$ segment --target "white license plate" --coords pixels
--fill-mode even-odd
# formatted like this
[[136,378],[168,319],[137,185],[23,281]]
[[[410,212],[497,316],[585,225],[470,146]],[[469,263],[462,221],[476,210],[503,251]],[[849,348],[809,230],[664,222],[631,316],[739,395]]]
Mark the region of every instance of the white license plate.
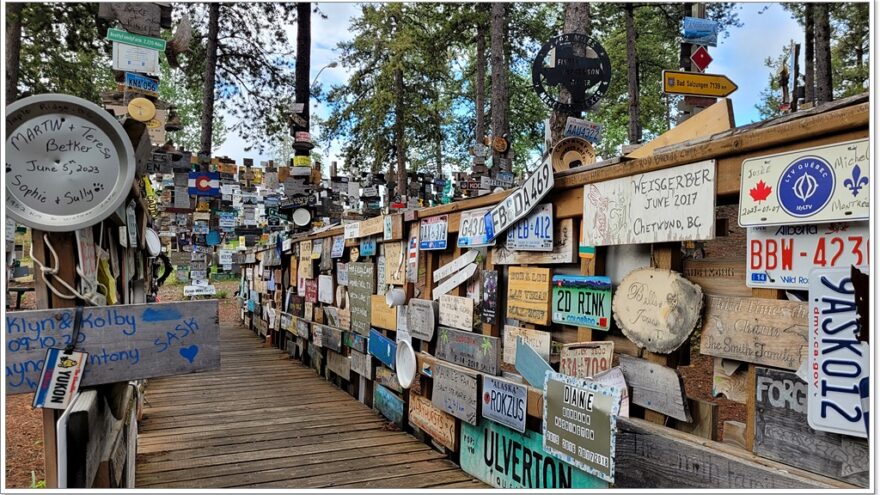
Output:
[[867,222],[841,222],[836,223],[809,225],[795,225],[772,227],[753,227],[747,229],[747,272],[746,285],[755,288],[799,289],[808,289],[810,271],[814,268],[830,268],[869,264],[869,226]]
[[487,235],[485,227],[485,215],[489,208],[478,209],[466,211],[461,213],[457,243],[458,247],[468,247],[491,246],[495,246],[495,241],[489,241]]
[[545,160],[534,173],[529,176],[520,187],[516,189],[490,211],[486,215],[486,228],[488,237],[491,241],[503,233],[517,221],[527,215],[550,192],[554,184],[554,173],[550,160]]
[[419,246],[420,250],[444,250],[447,248],[448,216],[446,215],[439,216],[422,219],[420,223],[420,229]]
[[552,203],[539,205],[529,215],[512,226],[507,232],[506,247],[512,250],[537,251],[553,251],[553,207]]
[[817,269],[811,272],[809,292],[810,306],[809,366],[808,423],[812,429],[860,437],[867,437],[868,412],[864,407],[863,395],[867,395],[870,369],[868,344],[858,341],[859,329],[854,290],[850,278],[851,268]]

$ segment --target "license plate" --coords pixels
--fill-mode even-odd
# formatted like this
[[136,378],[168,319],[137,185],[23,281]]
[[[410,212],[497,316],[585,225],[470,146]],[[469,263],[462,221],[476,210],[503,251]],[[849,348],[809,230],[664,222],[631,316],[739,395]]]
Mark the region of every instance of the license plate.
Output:
[[535,251],[553,251],[553,207],[552,203],[539,205],[532,213],[512,226],[507,232],[506,247],[512,250]]
[[485,215],[489,208],[472,210],[461,212],[458,238],[457,243],[458,247],[468,247],[491,246],[495,246],[495,241],[489,241],[486,234],[485,221]]
[[422,219],[420,225],[419,250],[445,250],[447,247],[448,215],[439,216]]
[[555,275],[552,280],[552,321],[561,324],[591,328],[597,330],[608,331],[610,327],[611,309],[611,278],[603,276],[594,277],[571,275]]
[[844,267],[869,264],[869,224],[865,222],[841,222],[835,223],[808,225],[793,225],[773,227],[755,227],[747,229],[748,256],[746,286],[755,288],[808,289],[810,272],[814,267],[825,268]]
[[812,429],[860,437],[867,437],[867,411],[863,405],[863,390],[867,392],[870,369],[868,344],[858,341],[859,326],[850,268],[831,269],[816,269],[811,272],[809,290],[810,312],[808,423]]
[[486,215],[486,228],[488,237],[491,241],[503,233],[517,221],[527,215],[547,195],[554,185],[554,173],[550,160],[545,160],[532,175],[525,180],[522,186],[516,189],[490,211]]

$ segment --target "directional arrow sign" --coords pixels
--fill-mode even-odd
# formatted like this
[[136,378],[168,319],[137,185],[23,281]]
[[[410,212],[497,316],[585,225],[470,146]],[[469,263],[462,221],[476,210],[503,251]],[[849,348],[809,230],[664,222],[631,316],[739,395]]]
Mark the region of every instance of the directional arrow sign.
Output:
[[664,70],[662,74],[663,86],[663,92],[667,94],[673,94],[697,96],[722,97],[726,97],[738,89],[737,85],[724,75],[706,74],[678,71]]

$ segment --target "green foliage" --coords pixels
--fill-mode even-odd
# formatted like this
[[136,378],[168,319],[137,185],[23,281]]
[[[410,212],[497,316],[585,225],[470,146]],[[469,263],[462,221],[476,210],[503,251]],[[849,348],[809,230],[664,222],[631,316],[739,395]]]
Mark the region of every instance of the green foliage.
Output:
[[780,116],[784,113],[780,108],[782,101],[782,92],[778,74],[780,70],[789,60],[790,47],[784,47],[781,55],[775,59],[769,57],[765,59],[764,66],[770,69],[768,76],[768,87],[762,90],[760,94],[760,102],[754,106],[759,112],[762,120]]
[[[168,134],[179,150],[198,151],[200,146],[202,99],[202,92],[201,88],[188,83],[185,73],[178,69],[172,69],[163,55],[160,59],[160,99],[174,106],[180,118],[182,127],[180,131],[173,131]],[[215,149],[220,148],[225,141],[227,132],[224,118],[215,111],[212,142]]]

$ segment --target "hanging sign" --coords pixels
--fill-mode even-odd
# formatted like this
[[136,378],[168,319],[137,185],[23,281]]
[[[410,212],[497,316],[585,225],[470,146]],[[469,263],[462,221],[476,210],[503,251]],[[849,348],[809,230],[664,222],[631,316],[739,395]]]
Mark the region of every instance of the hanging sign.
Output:
[[809,298],[810,302],[809,355],[808,421],[812,429],[866,438],[870,422],[868,411],[870,384],[870,349],[867,343],[859,341],[860,325],[850,267],[831,269],[814,269],[810,275]]
[[[575,33],[566,33],[555,37],[542,46],[535,58],[532,67],[532,85],[541,100],[555,111],[563,111],[570,114],[578,114],[591,108],[604,96],[609,87],[612,73],[610,59],[606,51],[596,40],[585,34]],[[570,95],[570,100],[562,100],[558,95],[564,87]]]
[[72,399],[78,391],[82,377],[83,370],[88,354],[82,352],[70,351],[60,348],[49,348],[45,358],[42,370],[32,404],[34,408],[59,409],[66,409]]
[[504,232],[518,220],[525,216],[552,190],[554,182],[554,172],[549,161],[544,161],[533,174],[526,179],[522,186],[515,190],[486,214],[485,226],[487,234],[487,240],[491,241]]
[[743,160],[741,179],[739,225],[745,227],[764,225],[811,224],[841,221],[868,220],[870,212],[870,143],[867,139],[858,140]]
[[526,386],[483,374],[482,384],[481,416],[513,429],[521,433],[525,432],[526,415],[528,396],[528,390]]
[[584,191],[584,230],[586,244],[597,246],[713,239],[715,234],[715,160],[708,160],[687,165],[586,185]]
[[411,393],[409,397],[409,423],[417,427],[421,430],[429,435],[438,442],[453,451],[457,451],[458,441],[455,417],[435,407],[431,401],[419,395]]
[[490,241],[487,239],[485,225],[485,215],[489,208],[481,208],[483,209],[469,210],[461,213],[458,237],[457,242],[458,247],[468,247],[491,246],[495,245],[495,241]]
[[582,379],[571,377],[558,373],[548,373],[544,390],[544,415],[543,430],[545,450],[568,463],[606,481],[614,483],[616,429],[616,417],[618,413],[621,396],[619,389]]
[[112,66],[113,70],[122,71],[128,71],[144,73],[159,73],[159,51],[118,42],[112,42]]
[[775,226],[771,227],[751,227],[746,229],[748,252],[746,286],[756,288],[807,289],[809,285],[809,274],[814,267],[833,268],[868,264],[869,256],[870,235],[868,222],[841,222],[824,224]]
[[611,278],[603,276],[594,277],[571,275],[554,275],[552,281],[552,322],[557,323],[606,331],[610,329],[611,303]]
[[484,373],[494,375],[500,374],[500,338],[479,334],[468,331],[462,331],[440,326],[439,335],[436,345],[435,355],[440,359]]
[[553,225],[553,203],[539,205],[529,215],[512,226],[507,232],[505,247],[510,250],[533,251],[553,251],[554,230]]
[[425,218],[420,221],[419,250],[445,250],[447,247],[448,215],[441,215],[439,216]]

